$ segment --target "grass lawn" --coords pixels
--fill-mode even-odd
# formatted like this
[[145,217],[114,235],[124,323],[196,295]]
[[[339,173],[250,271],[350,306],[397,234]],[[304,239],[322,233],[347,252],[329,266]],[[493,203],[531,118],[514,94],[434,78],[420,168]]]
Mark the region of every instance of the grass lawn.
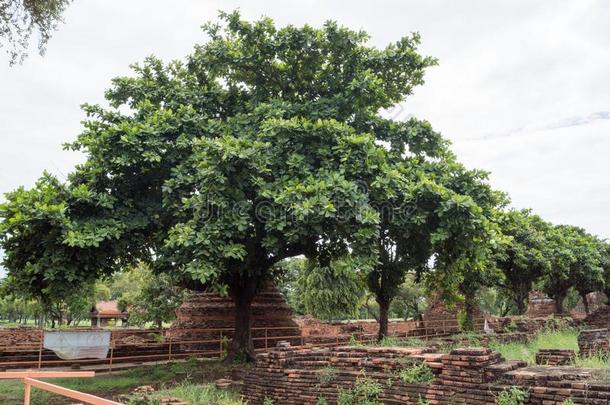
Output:
[[[46,380],[58,385],[110,399],[116,399],[119,394],[128,394],[137,386],[150,385],[158,390],[153,396],[170,396],[183,398],[193,404],[206,404],[209,398],[210,403],[217,403],[223,405],[240,404],[238,395],[234,393],[216,390],[209,382],[227,375],[228,371],[227,366],[217,361],[201,361],[191,360],[186,362],[153,366],[146,366],[111,374],[102,374],[92,378],[58,379]],[[0,381],[0,404],[6,405],[23,404],[23,387],[20,381]],[[32,388],[32,404],[37,405],[47,405],[73,403],[74,401],[38,389]],[[234,400],[234,402],[225,402],[229,400]]]
[[[501,353],[507,360],[522,360],[526,361],[530,364],[535,364],[535,356],[539,349],[574,349],[578,354],[578,330],[567,328],[566,329],[541,331],[537,336],[526,343],[506,343],[490,342],[489,347]],[[601,356],[581,357],[577,356],[574,365],[578,367],[610,369],[610,358]]]

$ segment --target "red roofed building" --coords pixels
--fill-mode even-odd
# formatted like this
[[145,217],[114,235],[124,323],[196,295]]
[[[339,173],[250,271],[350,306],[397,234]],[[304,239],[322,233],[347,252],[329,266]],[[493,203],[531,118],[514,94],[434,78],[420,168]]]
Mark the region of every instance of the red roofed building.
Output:
[[92,327],[105,327],[109,325],[109,321],[114,320],[118,325],[118,320],[121,320],[121,325],[126,327],[129,316],[128,312],[120,310],[116,301],[98,301],[92,308],[90,315]]

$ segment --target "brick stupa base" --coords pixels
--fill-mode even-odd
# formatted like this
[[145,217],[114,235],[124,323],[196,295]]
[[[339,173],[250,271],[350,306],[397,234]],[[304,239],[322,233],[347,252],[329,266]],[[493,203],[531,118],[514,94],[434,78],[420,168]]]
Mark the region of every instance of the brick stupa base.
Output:
[[[231,298],[212,293],[194,293],[182,304],[176,312],[177,318],[170,329],[169,334],[173,340],[188,341],[196,341],[193,343],[181,344],[180,350],[219,352],[220,348],[218,343],[201,341],[216,341],[220,338],[229,339],[232,335],[230,330],[234,328],[235,307]],[[270,285],[257,295],[252,304],[252,334],[255,348],[274,347],[278,341],[283,339],[297,345],[300,341],[300,331],[297,324],[292,319],[293,314],[278,289]]]

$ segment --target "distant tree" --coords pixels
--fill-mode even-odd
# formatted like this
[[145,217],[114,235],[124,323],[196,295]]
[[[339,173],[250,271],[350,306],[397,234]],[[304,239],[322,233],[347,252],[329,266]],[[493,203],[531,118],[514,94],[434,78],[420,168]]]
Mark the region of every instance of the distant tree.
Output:
[[363,275],[354,269],[355,263],[351,262],[348,257],[331,262],[328,266],[310,268],[303,272],[297,281],[306,312],[324,320],[343,319],[350,319],[356,317],[359,308],[364,298],[365,290]]
[[171,280],[167,274],[153,275],[152,273],[147,283],[133,299],[133,303],[130,307],[130,313],[129,322],[141,325],[151,322],[155,325],[157,329],[161,329],[164,322],[169,322],[175,319],[175,311],[183,302],[187,294],[186,290],[175,285],[175,281]]
[[[60,324],[82,318],[86,308],[87,312],[94,298],[93,287],[98,273],[92,269],[111,269],[117,264],[112,256],[113,248],[84,230],[85,235],[79,232],[80,220],[88,196],[81,187],[69,188],[50,175],[46,173],[31,190],[20,188],[5,195],[5,201],[0,204],[0,245],[4,251],[3,263],[9,273],[5,281],[12,293],[38,302],[50,318],[53,325]],[[101,239],[109,237],[107,224],[103,220],[88,223],[89,230],[104,235]],[[95,245],[96,249],[86,249]]]
[[286,259],[278,263],[274,266],[273,273],[276,280],[276,285],[284,297],[287,303],[294,313],[300,315],[305,315],[307,312],[303,299],[302,284],[299,284],[299,280],[307,270],[308,262],[306,258],[302,257],[295,257]]
[[402,318],[406,320],[411,318],[421,320],[428,303],[427,294],[424,287],[423,282],[417,282],[415,274],[407,274],[403,283],[400,287],[390,307],[390,316]]
[[10,64],[20,63],[26,58],[31,39],[32,33],[36,33],[38,37],[38,49],[41,56],[45,51],[46,45],[61,19],[63,13],[71,0],[0,0],[0,47],[5,47],[8,55]]
[[604,292],[608,300],[608,304],[610,305],[610,244],[605,240],[600,242],[599,250],[600,249],[602,267],[604,271]]
[[439,223],[432,237],[434,247],[433,270],[427,280],[430,289],[437,290],[442,298],[450,303],[464,301],[463,328],[470,331],[474,326],[474,317],[477,307],[476,296],[481,287],[492,285],[500,276],[493,258],[506,240],[497,223],[497,212],[507,204],[508,199],[505,194],[492,189],[488,181],[488,173],[477,170],[468,170],[454,162],[449,168],[441,164],[437,170],[438,182],[451,192],[452,197],[440,203],[437,214]]
[[315,267],[315,262],[311,262],[304,258],[291,258],[280,262],[278,272],[278,286],[286,298],[287,302],[296,313],[312,315],[323,320],[349,319],[355,317],[364,297],[365,290],[363,273],[353,268],[353,263],[349,263],[349,258],[340,259],[325,267]]
[[551,226],[538,216],[533,214],[528,210],[517,211],[511,210],[498,214],[498,220],[502,233],[508,237],[505,244],[499,249],[496,264],[504,276],[499,280],[499,286],[504,294],[510,297],[517,309],[517,313],[521,315],[526,312],[528,295],[532,289],[532,285],[550,269],[551,263],[551,251],[547,245],[546,235]]
[[578,227],[566,225],[558,225],[551,228],[547,235],[549,246],[552,250],[552,260],[550,268],[543,277],[542,284],[544,291],[555,300],[558,313],[564,313],[563,303],[570,289],[574,288],[580,295],[588,312],[587,293],[603,289],[604,283],[604,260],[598,239]]

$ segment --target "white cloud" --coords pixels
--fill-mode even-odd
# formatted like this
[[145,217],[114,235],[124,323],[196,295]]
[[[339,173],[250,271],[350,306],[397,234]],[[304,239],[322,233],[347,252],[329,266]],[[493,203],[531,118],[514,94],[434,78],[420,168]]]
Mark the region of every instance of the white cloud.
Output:
[[67,173],[83,157],[61,150],[61,144],[78,135],[83,116],[78,107],[82,102],[100,102],[112,77],[128,73],[128,65],[152,53],[166,60],[188,55],[194,44],[203,40],[200,24],[215,17],[218,9],[230,10],[239,7],[247,19],[267,15],[282,23],[318,25],[329,18],[354,28],[366,29],[372,36],[372,43],[381,46],[414,30],[422,33],[422,52],[439,58],[440,65],[429,70],[426,84],[404,103],[404,113],[428,119],[453,142],[455,151],[467,165],[491,171],[493,185],[510,193],[516,207],[530,207],[552,221],[577,224],[605,237],[610,237],[610,186],[609,182],[610,121],[594,114],[610,111],[610,82],[606,78],[610,65],[610,4],[604,1],[532,0],[402,1],[264,1],[180,1],[139,0],[125,1],[75,1],[66,12],[66,22],[51,40],[46,57],[31,56],[23,66],[9,68],[3,53],[0,59],[0,193],[22,184],[30,186],[45,168],[59,174]]

